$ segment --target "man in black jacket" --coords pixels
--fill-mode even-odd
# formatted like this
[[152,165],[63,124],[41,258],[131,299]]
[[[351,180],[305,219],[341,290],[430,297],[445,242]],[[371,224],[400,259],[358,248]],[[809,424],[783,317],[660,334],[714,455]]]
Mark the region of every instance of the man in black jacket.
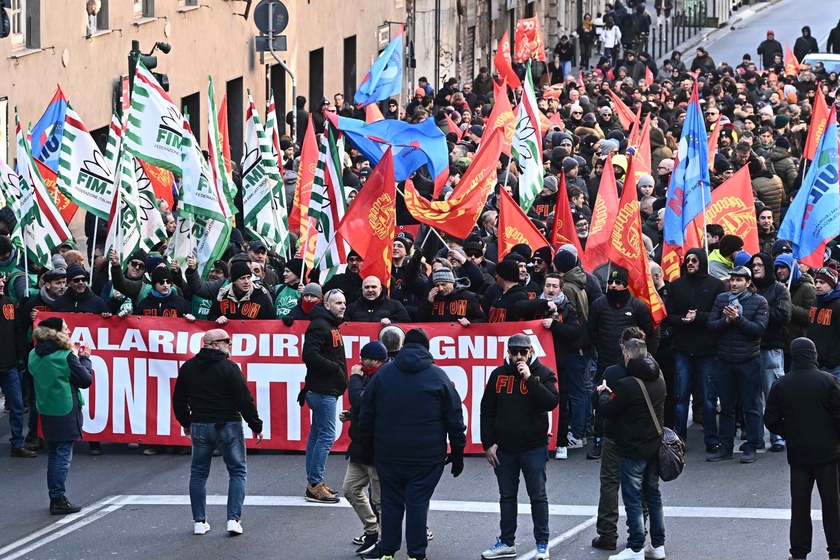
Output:
[[531,502],[531,512],[536,543],[536,559],[548,560],[549,521],[546,482],[547,441],[549,429],[549,412],[558,406],[559,399],[556,376],[553,371],[538,360],[529,337],[518,333],[508,338],[508,359],[490,374],[481,402],[480,412],[481,438],[486,457],[495,472],[500,492],[500,535],[493,546],[482,554],[482,558],[502,558],[516,555],[515,538],[517,523],[517,497],[521,470]]
[[838,284],[838,274],[836,269],[826,267],[814,270],[814,274],[816,294],[816,303],[810,310],[806,336],[813,341],[817,349],[819,366],[821,370],[831,373],[835,378],[840,378],[840,324],[840,292],[837,288]]
[[8,409],[9,417],[11,452],[11,457],[28,458],[33,458],[37,456],[35,452],[25,447],[23,430],[24,424],[24,402],[21,384],[21,377],[18,371],[18,355],[26,350],[25,340],[21,340],[19,329],[16,325],[15,315],[18,310],[10,298],[5,295],[5,279],[0,278],[0,306],[2,313],[0,320],[0,387],[3,392]]
[[666,320],[671,328],[673,344],[675,351],[675,370],[674,389],[676,402],[675,413],[675,430],[685,442],[687,438],[687,425],[689,405],[693,387],[698,383],[702,388],[702,399],[704,439],[707,451],[715,452],[719,441],[716,417],[716,399],[712,377],[714,373],[716,361],[716,346],[714,338],[708,336],[706,325],[716,297],[724,291],[724,285],[720,280],[708,274],[708,261],[706,251],[700,248],[693,248],[687,252],[681,270],[681,276],[670,284],[665,302],[668,316]]
[[[620,457],[620,472],[622,496],[625,506],[628,528],[627,549],[610,559],[631,560],[649,558],[665,558],[664,542],[665,538],[664,513],[659,489],[658,454],[661,443],[661,436],[651,413],[652,406],[659,428],[663,424],[666,392],[665,382],[655,361],[649,357],[638,357],[628,360],[625,377],[612,388],[603,383],[598,387],[599,397],[598,413],[613,421],[616,448]],[[637,339],[631,339],[624,342],[625,352],[632,355],[638,355],[647,350],[645,343]],[[643,518],[643,499],[647,506],[651,541],[645,546],[645,526]]]
[[[753,283],[757,289],[757,293],[766,299],[768,304],[768,326],[761,339],[760,352],[761,378],[761,397],[765,403],[771,387],[776,380],[784,375],[784,349],[788,328],[791,318],[791,297],[787,287],[775,279],[773,259],[768,253],[755,254],[750,261],[750,266],[753,276]],[[771,451],[780,452],[784,450],[785,441],[779,436],[771,432],[770,437]],[[763,442],[759,448],[763,447]]]
[[819,53],[819,47],[817,41],[811,34],[811,30],[810,26],[805,26],[801,28],[802,36],[796,39],[793,49],[796,60],[801,61],[810,53]]
[[393,323],[405,323],[411,320],[403,304],[396,300],[386,297],[381,281],[377,276],[369,276],[362,282],[362,297],[347,306],[345,320],[349,322],[380,322],[383,326]]
[[520,320],[516,307],[517,302],[529,299],[528,293],[520,283],[520,271],[517,262],[511,259],[506,259],[496,265],[496,285],[500,290],[487,289],[482,306],[490,323],[513,322]]
[[720,446],[716,451],[707,455],[706,461],[717,462],[733,458],[735,430],[735,407],[736,395],[740,394],[746,425],[747,440],[742,447],[741,463],[751,463],[756,461],[756,451],[763,442],[763,435],[760,370],[760,342],[768,323],[768,304],[763,297],[753,292],[750,270],[745,267],[739,267],[730,272],[730,292],[721,294],[716,298],[714,307],[707,324],[707,329],[718,336],[718,366],[715,377],[715,387],[720,400]]
[[783,50],[780,42],[775,39],[775,35],[772,30],[768,30],[766,34],[766,40],[759,45],[757,52],[761,57],[763,69],[771,69],[774,63],[774,54],[783,54]]
[[469,283],[463,284],[464,278],[456,278],[452,270],[445,267],[439,267],[433,274],[432,278],[433,286],[428,295],[420,304],[416,319],[420,322],[457,322],[463,326],[467,326],[473,322],[482,323],[487,321],[486,317],[480,306],[479,300],[475,293],[467,290]]
[[830,559],[840,557],[840,503],[837,471],[840,458],[840,382],[818,369],[816,347],[808,338],[798,338],[791,342],[792,367],[789,372],[775,383],[771,389],[764,415],[764,422],[769,431],[781,435],[787,442],[787,457],[790,468],[791,505],[790,548],[791,559],[804,559],[811,551],[812,534],[811,497],[815,481],[821,498],[823,526]]
[[231,342],[230,335],[222,329],[214,329],[205,333],[201,350],[180,368],[172,398],[174,412],[185,433],[192,441],[192,457],[190,481],[190,499],[194,523],[194,535],[204,535],[210,528],[206,520],[206,482],[209,475],[213,453],[217,447],[221,450],[229,475],[229,484],[227,510],[227,532],[232,535],[242,534],[243,530],[240,522],[246,487],[247,462],[242,421],[244,417],[258,444],[262,439],[262,423],[244,377],[238,365],[230,360]]
[[302,407],[304,398],[312,413],[312,421],[306,447],[306,472],[308,484],[305,494],[305,500],[317,503],[337,503],[340,499],[324,484],[324,472],[327,459],[335,439],[337,402],[347,388],[348,381],[344,343],[339,326],[343,321],[346,309],[346,299],[340,290],[334,289],[325,293],[323,303],[315,306],[310,314],[311,321],[306,331],[302,352],[302,358],[307,370],[302,395],[298,400]]
[[253,274],[249,262],[238,260],[230,266],[230,284],[222,286],[211,306],[208,316],[208,320],[213,320],[222,326],[231,320],[243,320],[276,319],[275,307],[267,289],[252,279]]
[[348,254],[346,272],[335,275],[323,285],[323,289],[324,293],[336,288],[341,290],[345,295],[347,303],[350,304],[360,297],[361,293],[362,279],[359,273],[364,261],[355,251],[351,250]]

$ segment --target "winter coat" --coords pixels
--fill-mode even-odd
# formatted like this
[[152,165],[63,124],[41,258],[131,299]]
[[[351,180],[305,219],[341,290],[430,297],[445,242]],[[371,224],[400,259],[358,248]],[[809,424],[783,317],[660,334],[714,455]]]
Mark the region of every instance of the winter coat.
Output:
[[346,309],[344,320],[350,322],[378,322],[384,319],[388,319],[392,322],[397,323],[406,323],[411,321],[411,320],[403,304],[396,300],[385,297],[385,293],[383,290],[378,297],[373,300],[369,300],[363,297],[358,298],[356,301],[348,305]]
[[58,297],[53,307],[52,311],[57,312],[82,313],[90,313],[95,314],[110,313],[110,308],[101,298],[97,296],[88,288],[81,294],[77,294],[68,288],[63,295]]
[[615,292],[608,292],[607,296],[596,301],[590,306],[588,326],[590,339],[598,350],[598,369],[602,371],[607,367],[616,363],[623,358],[619,343],[621,334],[625,328],[634,326],[640,328],[646,335],[647,345],[651,349],[651,353],[655,353],[657,343],[650,310],[641,300],[630,295],[629,290],[625,290],[622,295]]
[[760,289],[758,293],[768,301],[768,325],[761,339],[761,349],[784,349],[788,333],[788,327],[791,317],[791,303],[790,294],[784,284],[775,280],[767,286]]
[[350,461],[355,463],[367,465],[373,465],[373,446],[362,444],[358,426],[359,417],[362,404],[362,397],[367,386],[372,377],[364,374],[362,375],[350,375],[348,383],[348,399],[350,406],[350,420],[348,432],[350,439],[347,451],[347,455]]
[[361,295],[361,289],[363,281],[359,274],[350,272],[346,272],[334,276],[322,286],[324,294],[333,289],[340,289],[345,296],[346,301],[348,305],[357,300]]
[[563,301],[557,305],[557,311],[552,313],[548,306],[548,300],[540,298],[518,302],[517,307],[521,317],[525,319],[541,319],[548,318],[552,319],[550,330],[552,334],[555,353],[555,358],[558,374],[565,369],[565,359],[569,353],[577,351],[580,347],[578,343],[584,331],[581,327],[578,314],[568,297],[564,297]]
[[781,203],[784,196],[784,189],[782,179],[765,170],[757,174],[751,181],[753,190],[756,196],[763,204],[771,209],[773,213],[773,220],[775,224],[780,224],[780,215]]
[[482,310],[477,295],[465,289],[454,289],[448,296],[444,296],[439,293],[434,297],[434,302],[429,302],[427,297],[421,301],[416,319],[419,322],[454,322],[462,318],[466,318],[472,323],[480,323],[487,322],[486,316]]
[[737,320],[728,324],[722,310],[728,305],[732,296],[731,292],[724,292],[717,296],[712,312],[707,324],[708,331],[717,334],[718,357],[722,362],[731,363],[740,363],[759,357],[761,339],[767,327],[769,316],[767,301],[761,296],[750,292],[738,301],[742,308]]
[[772,248],[777,240],[777,230],[773,225],[768,233],[758,228],[759,246],[760,252],[770,254],[772,253]]
[[336,317],[324,307],[322,303],[318,303],[310,313],[311,321],[306,330],[302,352],[302,359],[306,367],[306,373],[304,389],[309,392],[328,395],[341,396],[347,388],[347,371],[345,349],[342,334],[339,327],[343,320]]
[[159,317],[183,317],[191,312],[190,304],[176,293],[172,288],[166,297],[157,297],[151,292],[139,302],[134,308],[134,315],[141,315]]
[[[665,304],[667,312],[666,324],[672,329],[673,350],[689,356],[706,356],[715,354],[716,346],[714,338],[709,336],[706,327],[717,296],[725,291],[723,282],[707,273],[707,261],[706,252],[702,249],[695,248],[689,250],[686,256],[691,255],[698,257],[700,263],[698,272],[692,275],[688,274],[683,263],[680,277],[669,284]],[[695,320],[687,324],[682,320],[689,310],[696,310]]]
[[657,455],[661,442],[661,437],[652,418],[643,393],[637,378],[643,381],[660,426],[664,425],[664,407],[666,395],[666,386],[658,365],[653,358],[644,358],[647,368],[636,377],[629,374],[618,381],[615,387],[610,387],[612,393],[602,392],[599,398],[598,414],[607,419],[614,419],[613,426],[616,447],[621,458],[650,459]]
[[833,369],[840,366],[840,292],[836,289],[824,296],[818,296],[814,306],[809,310],[809,321],[806,331],[806,336],[815,343],[818,355],[818,363],[821,368]]
[[765,165],[769,171],[781,179],[783,185],[784,199],[789,200],[790,194],[794,191],[797,179],[798,173],[796,166],[788,150],[774,146],[770,152],[769,157],[765,159]]
[[651,167],[652,173],[656,174],[660,163],[664,159],[674,158],[674,154],[672,150],[665,145],[665,139],[663,131],[657,128],[651,128],[650,134],[651,144]]
[[254,400],[239,366],[224,352],[211,348],[205,347],[181,366],[172,396],[173,410],[177,420],[185,429],[195,423],[240,422],[244,420],[255,434],[263,432],[263,424],[258,415]]
[[302,296],[298,289],[299,283],[292,285],[288,285],[284,283],[275,287],[274,292],[274,300],[275,312],[278,319],[285,317],[301,300]]
[[365,445],[372,444],[377,462],[419,465],[433,465],[443,463],[447,453],[447,437],[453,453],[463,452],[466,445],[466,427],[464,423],[461,398],[444,370],[435,365],[429,350],[419,344],[409,343],[404,346],[392,361],[385,364],[369,382],[363,396],[359,422],[360,441]]
[[733,269],[733,263],[721,254],[718,249],[714,249],[709,255],[708,262],[709,260],[709,275],[721,280],[729,280],[729,274]]
[[588,325],[589,309],[591,302],[586,290],[587,276],[584,272],[581,267],[577,266],[564,274],[564,286],[563,291],[567,299],[576,312],[581,329],[581,333],[580,338],[572,343],[572,348],[580,348],[587,350],[592,346],[589,337]]
[[480,411],[480,425],[482,446],[485,450],[497,444],[499,450],[508,453],[517,453],[537,448],[546,448],[549,431],[549,412],[558,406],[559,400],[556,375],[551,369],[540,363],[537,357],[528,364],[531,374],[526,382],[513,363],[506,359],[503,365],[494,369],[488,380],[481,400]]
[[762,57],[762,64],[764,69],[768,69],[772,67],[774,62],[774,56],[776,53],[783,54],[783,50],[780,41],[767,39],[758,45],[757,54]]
[[794,55],[798,61],[802,61],[807,54],[815,53],[819,53],[819,47],[815,38],[809,34],[806,38],[804,34],[796,39],[793,49],[794,51]]
[[499,295],[493,297],[496,292],[490,287],[484,297],[483,308],[490,323],[513,322],[521,320],[516,308],[517,303],[524,300],[530,299],[528,293],[522,285],[516,284],[510,288],[507,292],[501,293],[499,290]]
[[791,321],[788,327],[788,334],[785,348],[789,351],[790,343],[796,338],[801,337],[805,337],[809,321],[810,309],[816,304],[816,292],[814,282],[810,275],[805,274],[794,283],[790,290],[791,298]]
[[692,73],[698,70],[701,70],[701,72],[713,71],[716,67],[715,63],[711,56],[707,53],[705,56],[695,57],[693,60],[690,69]]
[[826,48],[826,53],[840,53],[840,22],[838,22],[838,25],[831,30],[827,39]]
[[85,404],[80,390],[90,387],[92,383],[92,363],[88,357],[78,357],[72,350],[74,346],[67,335],[45,327],[38,327],[32,333],[36,345],[29,355],[29,372],[34,378],[36,403],[42,430],[46,440],[52,442],[75,441],[83,437],[82,429],[83,421],[81,408]]

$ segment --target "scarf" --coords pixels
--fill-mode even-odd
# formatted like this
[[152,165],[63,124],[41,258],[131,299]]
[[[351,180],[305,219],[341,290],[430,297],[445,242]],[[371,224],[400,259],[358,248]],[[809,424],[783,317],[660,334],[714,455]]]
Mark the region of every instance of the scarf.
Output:
[[736,295],[730,292],[729,296],[728,305],[738,308],[739,315],[743,315],[743,307],[742,302],[744,301],[753,295],[751,291],[748,288]]
[[368,377],[372,377],[381,366],[382,365],[371,368],[367,368],[363,366],[362,367],[362,371],[364,375]]
[[588,21],[588,22],[584,20],[581,25],[584,30],[588,32],[593,31],[594,27],[594,23],[592,20]]
[[[558,295],[553,298],[549,300],[545,296],[545,294],[541,294],[539,299],[550,301],[555,303],[558,308],[568,299],[562,291]],[[556,319],[556,312],[555,317]]]
[[314,307],[314,306],[323,300],[319,299],[312,301],[308,301],[303,298],[300,302],[302,310],[308,315]]
[[40,293],[41,299],[51,307],[54,305],[57,298],[50,296],[45,286],[40,287]]
[[170,288],[170,290],[167,294],[163,294],[152,288],[150,293],[155,297],[160,299],[164,299],[170,296],[172,292]]

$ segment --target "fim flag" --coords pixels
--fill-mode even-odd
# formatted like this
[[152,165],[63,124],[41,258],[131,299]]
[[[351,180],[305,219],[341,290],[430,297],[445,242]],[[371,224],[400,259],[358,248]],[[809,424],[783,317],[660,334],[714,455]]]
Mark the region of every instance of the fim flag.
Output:
[[230,224],[225,221],[219,221],[200,216],[193,216],[183,213],[178,219],[176,228],[172,241],[169,245],[167,255],[178,262],[181,269],[186,269],[186,261],[191,253],[196,255],[198,272],[203,279],[207,278],[214,263],[222,257],[228,247],[231,230]]
[[220,194],[213,180],[210,164],[201,152],[188,123],[187,118],[182,119],[183,133],[181,145],[182,157],[182,174],[181,187],[179,192],[182,211],[197,216],[202,216],[217,220],[225,220],[226,216],[223,208],[224,200]]
[[523,98],[519,106],[514,137],[512,144],[512,153],[522,171],[519,181],[519,187],[520,205],[523,211],[527,213],[543,187],[544,171],[542,159],[542,135],[540,131],[540,111],[537,105],[529,64],[526,73],[523,94]]

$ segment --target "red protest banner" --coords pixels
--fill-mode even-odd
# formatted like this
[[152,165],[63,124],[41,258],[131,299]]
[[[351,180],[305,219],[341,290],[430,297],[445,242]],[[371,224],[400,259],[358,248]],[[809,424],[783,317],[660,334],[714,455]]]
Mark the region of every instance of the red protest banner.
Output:
[[[42,313],[38,317],[61,316],[72,330],[72,339],[92,347],[93,385],[83,392],[86,403],[83,412],[85,436],[93,441],[171,445],[191,445],[174,416],[171,398],[180,365],[200,350],[205,330],[216,327],[215,323],[199,321],[191,324],[182,319],[131,316],[125,319],[105,319],[92,315]],[[259,449],[305,450],[310,422],[309,408],[298,406],[296,399],[305,378],[306,368],[301,359],[302,341],[309,322],[298,321],[288,328],[278,321],[236,321],[224,325],[232,339],[232,359],[239,364],[248,383],[264,426],[264,439]],[[553,342],[550,332],[542,327],[540,320],[516,323],[481,324],[479,328],[446,323],[411,324],[405,328],[421,326],[429,333],[435,363],[446,371],[464,402],[468,440],[467,453],[482,453],[479,422],[480,404],[486,382],[492,370],[504,362],[507,337],[522,331],[531,337],[541,362],[555,369]],[[341,327],[349,367],[357,362],[360,348],[379,334],[379,323],[345,323]],[[339,423],[337,441],[332,451],[345,451],[349,442],[348,425]],[[338,400],[339,411],[349,408],[346,395]],[[246,428],[246,442],[249,447],[257,446]],[[557,427],[556,408],[550,424]]]

